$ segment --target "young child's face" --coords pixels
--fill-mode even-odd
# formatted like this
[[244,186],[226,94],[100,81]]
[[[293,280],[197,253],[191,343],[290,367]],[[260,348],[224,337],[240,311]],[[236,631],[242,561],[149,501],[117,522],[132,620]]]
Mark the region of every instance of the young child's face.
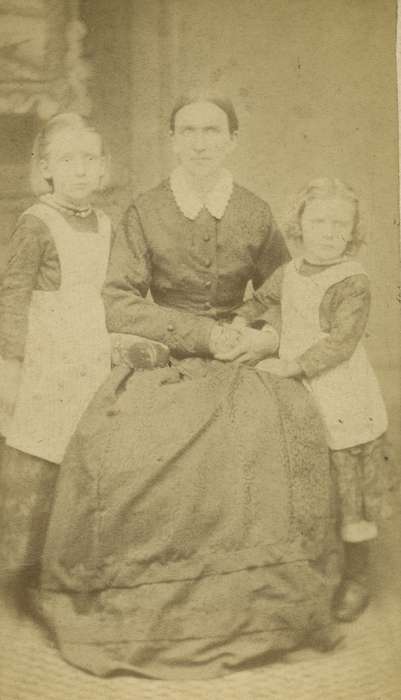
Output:
[[326,263],[341,257],[352,237],[355,217],[355,207],[353,203],[343,199],[334,198],[316,199],[307,203],[301,218],[301,224],[303,243],[303,251],[306,257],[312,261],[319,263]]
[[80,130],[64,130],[55,134],[51,142],[46,159],[41,162],[42,175],[47,179],[51,179],[53,184],[53,191],[68,202],[79,205],[87,203],[90,197],[99,186],[101,177],[105,174],[105,163],[100,136],[95,132]]

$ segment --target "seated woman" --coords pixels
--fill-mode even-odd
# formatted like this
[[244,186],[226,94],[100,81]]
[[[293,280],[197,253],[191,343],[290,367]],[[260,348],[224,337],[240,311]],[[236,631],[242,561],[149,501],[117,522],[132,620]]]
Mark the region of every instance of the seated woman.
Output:
[[[129,333],[154,341],[151,353],[135,345],[125,355],[126,365],[116,367],[91,404],[72,441],[62,467],[45,550],[41,596],[44,615],[54,630],[64,659],[99,676],[121,671],[159,678],[207,678],[266,662],[270,655],[307,643],[331,645],[330,605],[334,579],[331,555],[334,551],[328,455],[320,419],[305,389],[294,379],[282,380],[257,372],[251,365],[276,351],[278,342],[273,327],[260,329],[229,326],[249,281],[257,288],[289,255],[266,203],[236,183],[221,164],[236,144],[238,124],[233,106],[226,98],[190,96],[179,101],[171,116],[171,140],[180,164],[168,180],[141,196],[129,207],[113,246],[104,296],[109,330],[130,344]],[[243,353],[234,363],[222,363],[212,357],[235,340],[241,332]]]

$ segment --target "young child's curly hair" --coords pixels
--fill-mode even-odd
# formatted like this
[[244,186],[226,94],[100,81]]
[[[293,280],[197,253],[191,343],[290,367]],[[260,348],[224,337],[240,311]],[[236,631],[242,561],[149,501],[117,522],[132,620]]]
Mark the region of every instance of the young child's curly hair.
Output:
[[291,211],[286,229],[286,234],[289,239],[302,240],[302,228],[301,223],[302,215],[308,202],[318,199],[328,199],[335,198],[344,200],[350,202],[354,205],[355,214],[351,240],[348,244],[345,252],[350,255],[354,254],[358,251],[364,240],[364,236],[360,227],[359,202],[354,190],[337,178],[325,178],[313,179],[299,194]]

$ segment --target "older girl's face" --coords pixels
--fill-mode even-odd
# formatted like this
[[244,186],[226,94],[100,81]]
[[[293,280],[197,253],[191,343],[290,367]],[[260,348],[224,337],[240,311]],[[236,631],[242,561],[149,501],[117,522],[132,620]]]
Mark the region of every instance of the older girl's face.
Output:
[[301,218],[302,239],[304,256],[312,262],[324,264],[337,259],[344,254],[348,244],[351,240],[355,219],[355,204],[346,200],[334,197],[325,199],[316,199],[307,203]]
[[221,168],[225,159],[234,150],[236,143],[236,134],[230,134],[227,115],[222,109],[213,103],[207,102],[197,102],[185,106],[178,111],[175,118],[175,128],[172,136],[173,142],[173,149],[183,167],[194,177],[206,177],[214,174]]
[[52,180],[54,192],[68,202],[79,205],[88,202],[91,196],[99,187],[101,179],[105,171],[105,161],[102,151],[101,137],[93,131],[64,129],[55,134],[50,144],[46,158],[41,163],[41,168],[44,178]]

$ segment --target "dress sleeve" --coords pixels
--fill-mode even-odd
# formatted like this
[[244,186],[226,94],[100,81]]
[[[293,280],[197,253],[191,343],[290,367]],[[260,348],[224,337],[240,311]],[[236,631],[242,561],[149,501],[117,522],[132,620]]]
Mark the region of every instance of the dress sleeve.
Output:
[[309,348],[298,360],[305,375],[311,378],[338,365],[351,357],[364,333],[369,316],[371,297],[368,277],[362,273],[348,278],[332,286],[326,293],[320,308],[320,321],[322,329],[326,336]]
[[151,255],[137,209],[133,204],[127,211],[113,241],[106,280],[103,292],[106,313],[107,325],[110,332],[135,334],[151,340],[155,340],[167,345],[172,353],[180,356],[209,355],[209,336],[216,321],[198,315],[158,305],[149,299],[145,299],[152,280],[152,266]]
[[26,335],[28,328],[28,317],[32,294],[35,288],[48,234],[47,228],[36,217],[28,216],[22,218],[10,240],[8,248],[8,261],[2,277],[0,289],[0,354],[5,359],[23,359],[24,355]]
[[280,309],[283,278],[285,265],[280,265],[264,283],[260,288],[256,290],[251,298],[243,303],[241,307],[236,312],[236,314],[245,318],[248,324],[254,327],[262,326],[264,323],[273,326],[279,334],[281,323],[281,309]]
[[253,286],[256,291],[272,274],[275,270],[290,260],[290,255],[283,237],[279,230],[270,210],[265,225],[266,233],[263,244],[259,250],[257,258],[255,262],[255,270],[252,279]]

